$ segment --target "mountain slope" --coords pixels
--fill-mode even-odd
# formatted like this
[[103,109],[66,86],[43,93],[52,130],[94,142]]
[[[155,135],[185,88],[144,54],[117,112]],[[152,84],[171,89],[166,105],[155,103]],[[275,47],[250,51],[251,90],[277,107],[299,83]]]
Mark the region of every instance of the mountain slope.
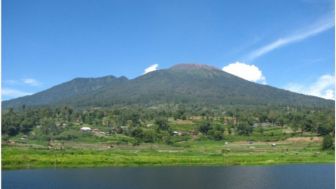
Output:
[[332,107],[334,101],[299,94],[276,88],[247,81],[218,69],[207,65],[189,64],[179,64],[168,69],[164,69],[149,73],[131,80],[124,77],[117,78],[112,76],[97,78],[81,78],[70,81],[33,95],[19,98],[3,102],[3,108],[14,107],[18,107],[24,104],[28,106],[55,105],[70,105],[76,107],[107,107],[115,105],[143,105],[147,106],[170,103],[177,104],[223,105],[279,105],[302,106],[327,107]]

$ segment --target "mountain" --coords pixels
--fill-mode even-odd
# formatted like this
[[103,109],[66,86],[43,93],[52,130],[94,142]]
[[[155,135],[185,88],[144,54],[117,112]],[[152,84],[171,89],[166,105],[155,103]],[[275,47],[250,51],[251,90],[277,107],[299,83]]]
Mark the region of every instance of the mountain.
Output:
[[77,78],[33,95],[23,97],[3,102],[3,108],[26,106],[55,106],[68,105],[81,108],[86,107],[109,107],[117,105],[133,105],[150,106],[162,104],[195,104],[208,106],[227,105],[281,105],[296,106],[319,107],[333,107],[334,101],[295,93],[269,86],[250,82],[213,67],[207,65],[193,64],[179,64],[167,69],[154,71],[130,80],[125,77],[119,77],[109,76],[97,78]]

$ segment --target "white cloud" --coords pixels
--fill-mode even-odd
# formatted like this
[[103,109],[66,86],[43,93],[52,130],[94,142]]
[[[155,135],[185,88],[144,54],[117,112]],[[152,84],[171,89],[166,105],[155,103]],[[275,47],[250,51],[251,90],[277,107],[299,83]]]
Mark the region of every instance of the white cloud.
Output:
[[246,60],[248,61],[252,61],[257,58],[274,50],[288,44],[301,41],[305,39],[313,36],[330,29],[334,27],[334,19],[333,21],[334,16],[332,15],[328,15],[327,17],[322,19],[303,30],[305,31],[296,32],[295,34],[281,38],[278,39],[268,44],[253,51],[248,55]]
[[29,95],[33,94],[32,93],[26,92],[20,90],[8,88],[2,88],[1,90],[1,94],[2,98],[7,99],[19,97]]
[[146,74],[153,71],[156,71],[159,65],[158,64],[154,64],[150,66],[144,70],[144,74]]
[[230,73],[246,80],[259,83],[266,84],[266,80],[265,76],[263,76],[262,72],[257,66],[239,62],[237,60],[237,62],[229,64],[229,65],[223,67],[223,71]]
[[22,79],[22,82],[25,84],[32,86],[39,86],[41,83],[35,79],[31,78],[24,78],[26,79]]
[[335,99],[335,92],[334,94],[335,88],[335,76],[327,74],[320,76],[316,81],[309,85],[304,85],[293,83],[288,84],[285,88],[288,90],[308,95],[316,96],[327,99]]

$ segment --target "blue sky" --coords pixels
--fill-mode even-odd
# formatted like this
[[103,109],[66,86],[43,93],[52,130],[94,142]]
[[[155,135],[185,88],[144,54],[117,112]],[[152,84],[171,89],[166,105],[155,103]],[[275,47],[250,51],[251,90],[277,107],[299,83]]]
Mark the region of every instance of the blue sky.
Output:
[[146,68],[150,67],[149,71],[166,68],[179,63],[194,63],[209,64],[252,81],[298,92],[328,98],[334,98],[334,40],[334,2],[330,0],[283,0],[279,1],[259,0],[202,0],[98,0],[2,0],[2,99],[9,99],[38,92],[77,77],[98,77],[107,75],[124,76],[134,78],[143,74]]

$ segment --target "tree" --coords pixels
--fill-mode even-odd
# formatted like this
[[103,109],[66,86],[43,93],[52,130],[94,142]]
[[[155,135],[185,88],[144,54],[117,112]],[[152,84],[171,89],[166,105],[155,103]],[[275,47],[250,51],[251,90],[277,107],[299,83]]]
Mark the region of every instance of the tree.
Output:
[[317,127],[317,133],[320,135],[326,135],[332,132],[333,130],[333,126],[330,124],[323,124],[325,123],[321,124]]
[[334,149],[333,139],[332,136],[328,135],[327,135],[323,137],[322,148],[324,150]]
[[210,130],[207,133],[209,138],[212,139],[217,140],[221,140],[225,137],[223,135],[224,131],[224,127],[221,125],[215,125],[213,126],[212,126]]
[[151,143],[155,141],[156,137],[156,135],[155,131],[151,130],[145,130],[143,133],[143,141],[147,143]]
[[185,110],[184,106],[179,106],[178,109],[174,115],[174,119],[180,119],[185,120],[186,119],[186,115],[185,114],[186,110]]
[[252,125],[251,125],[247,122],[240,122],[237,127],[238,136],[239,135],[249,135],[253,132],[253,128]]
[[3,114],[2,119],[2,127],[1,125],[2,133],[5,134],[6,134],[10,136],[14,136],[18,134],[20,130],[20,117],[14,112],[12,108],[7,111],[9,112]]
[[229,135],[233,134],[232,133],[232,127],[230,126],[228,126],[227,129]]
[[276,112],[272,110],[268,113],[267,118],[272,124],[274,127],[274,124],[278,116],[277,112]]
[[314,130],[312,120],[308,119],[306,119],[305,121],[304,119],[303,126],[303,130],[307,132],[312,132]]
[[223,137],[223,132],[219,130],[210,130],[208,133],[211,138],[215,140],[221,140],[225,137]]
[[170,127],[168,123],[167,119],[160,117],[162,118],[157,118],[155,121],[155,125],[157,126],[157,130],[160,131],[169,131],[170,129]]
[[136,127],[140,126],[140,118],[139,114],[135,113],[133,113],[130,115],[131,125],[132,127]]
[[25,117],[23,121],[20,124],[20,131],[25,134],[28,134],[32,129],[35,124],[33,119],[32,121],[32,118],[29,117]]
[[60,133],[60,129],[58,128],[53,120],[49,118],[44,118],[46,119],[41,120],[41,126],[43,127],[41,127],[43,134],[48,135],[55,135]]
[[158,132],[156,137],[157,139],[158,140],[159,140],[167,144],[172,144],[171,137],[170,133],[167,131],[163,131],[159,133]]
[[139,139],[142,139],[144,135],[143,130],[140,128],[136,128],[131,131],[131,136]]
[[211,122],[206,121],[204,123],[203,121],[200,125],[198,130],[200,130],[198,131],[204,134],[208,134],[209,131],[212,127],[210,123]]

